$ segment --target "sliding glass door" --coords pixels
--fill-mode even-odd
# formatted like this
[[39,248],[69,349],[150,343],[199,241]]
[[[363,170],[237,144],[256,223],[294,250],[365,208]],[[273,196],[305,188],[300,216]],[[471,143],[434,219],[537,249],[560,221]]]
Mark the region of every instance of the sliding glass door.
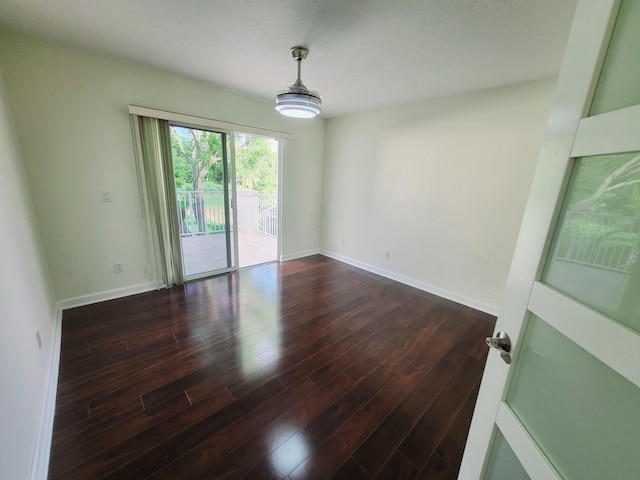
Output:
[[237,221],[239,267],[246,267],[276,261],[278,257],[279,206],[278,197],[278,167],[280,151],[280,142],[275,138],[239,133],[234,133],[235,156],[234,160],[236,183],[238,222]]
[[167,288],[192,280],[278,260],[280,253],[280,185],[283,141],[294,139],[291,134],[250,127],[244,132],[232,131],[236,125],[210,119],[132,105],[129,110],[140,191],[142,214],[148,239],[149,271],[158,288]]
[[187,280],[203,277],[232,270],[237,268],[237,243],[234,227],[234,219],[233,200],[235,196],[234,177],[230,137],[227,133],[207,130],[175,124],[171,124],[171,142],[177,203],[179,211],[180,235],[184,275]]

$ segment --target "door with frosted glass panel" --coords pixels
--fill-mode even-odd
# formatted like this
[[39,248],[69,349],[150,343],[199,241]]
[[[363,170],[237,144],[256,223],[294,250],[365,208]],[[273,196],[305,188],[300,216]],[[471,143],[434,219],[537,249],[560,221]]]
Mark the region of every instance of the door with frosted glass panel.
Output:
[[640,459],[637,453],[640,442],[640,93],[640,29],[640,0],[586,0],[579,3],[555,97],[546,136],[496,328],[507,333],[512,339],[508,354],[514,360],[508,365],[497,352],[489,355],[459,478],[517,479],[521,478],[616,479],[640,479]]

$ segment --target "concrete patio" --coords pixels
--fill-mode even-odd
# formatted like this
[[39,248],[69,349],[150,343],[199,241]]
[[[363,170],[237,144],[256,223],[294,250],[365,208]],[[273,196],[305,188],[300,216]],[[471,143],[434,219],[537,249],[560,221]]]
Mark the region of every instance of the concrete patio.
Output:
[[[192,275],[227,268],[226,245],[225,247],[226,236],[221,233],[216,234],[182,237],[182,241],[185,275]],[[239,267],[245,267],[277,260],[277,238],[260,233],[238,233]],[[233,244],[231,251],[233,256]]]

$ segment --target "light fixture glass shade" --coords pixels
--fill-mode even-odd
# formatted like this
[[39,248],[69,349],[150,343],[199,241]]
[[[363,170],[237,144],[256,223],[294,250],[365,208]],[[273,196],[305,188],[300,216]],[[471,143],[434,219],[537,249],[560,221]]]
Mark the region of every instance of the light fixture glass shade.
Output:
[[291,49],[292,56],[297,63],[297,81],[286,90],[277,92],[275,109],[280,113],[286,116],[297,118],[312,118],[320,113],[322,100],[318,92],[308,90],[301,80],[301,63],[308,55],[308,48],[298,46]]
[[275,109],[280,113],[286,116],[297,118],[312,118],[319,114],[321,109],[321,97],[315,92],[306,91],[306,93],[293,91],[291,89],[278,92],[276,96],[276,104]]

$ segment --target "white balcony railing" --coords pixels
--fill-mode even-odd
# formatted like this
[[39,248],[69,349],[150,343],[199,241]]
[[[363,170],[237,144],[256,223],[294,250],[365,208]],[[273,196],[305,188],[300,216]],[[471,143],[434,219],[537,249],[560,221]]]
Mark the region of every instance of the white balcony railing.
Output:
[[258,199],[259,223],[258,230],[259,232],[273,237],[277,237],[278,227],[278,214],[277,195],[258,194]]
[[556,246],[554,255],[556,259],[579,263],[591,266],[628,273],[635,262],[640,252],[640,218],[636,217],[611,215],[574,211],[567,211],[563,223]]
[[209,191],[177,191],[177,200],[179,212],[180,224],[180,231],[182,236],[191,236],[204,235],[225,232],[225,226],[224,196],[223,192]]
[[[225,226],[224,193],[220,191],[177,191],[177,199],[179,214],[181,236],[191,236],[215,234],[225,232]],[[278,228],[278,214],[277,195],[269,195],[257,193],[258,224],[255,231],[271,236],[276,237]]]

